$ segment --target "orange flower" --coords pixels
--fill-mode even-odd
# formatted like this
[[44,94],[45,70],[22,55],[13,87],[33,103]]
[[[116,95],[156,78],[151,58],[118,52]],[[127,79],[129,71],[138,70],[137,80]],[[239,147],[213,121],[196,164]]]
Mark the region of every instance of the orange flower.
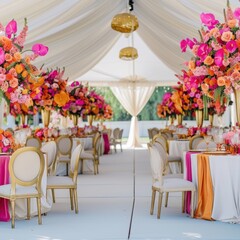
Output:
[[15,54],[14,52],[14,57],[17,62],[21,62],[20,61],[22,58],[21,53],[17,52]]
[[1,38],[0,36],[0,41],[2,44],[5,51],[10,51],[12,47],[12,41],[8,38],[4,36],[2,36]]
[[25,69],[22,73],[22,77],[25,78],[27,77],[28,73]]
[[5,55],[5,59],[7,62],[11,62],[12,60],[12,56],[10,54],[6,53]]
[[18,74],[22,73],[22,72],[24,69],[23,65],[21,64],[16,64],[15,69],[17,73]]
[[204,61],[204,64],[209,65],[213,64],[214,60],[211,56],[207,56]]
[[223,31],[221,38],[222,41],[227,42],[231,40],[233,36],[232,32],[228,31],[224,32]]
[[18,79],[16,78],[12,78],[9,82],[10,87],[15,88],[18,86]]
[[65,92],[63,91],[59,91],[61,92],[54,95],[54,100],[59,107],[61,107],[65,105],[69,100],[69,95]]
[[195,67],[195,62],[193,61],[189,61],[188,64],[189,69],[193,70],[194,68],[195,70],[196,65]]
[[209,89],[209,85],[205,83],[203,83],[202,85],[201,83],[201,88],[204,94],[206,94],[207,93]]
[[227,23],[227,24],[230,28],[234,28],[235,27],[237,22],[236,19],[231,19],[233,20],[229,20]]
[[209,82],[210,87],[211,86],[215,86],[213,85],[217,84],[217,80],[214,78],[212,78]]
[[219,77],[217,80],[218,87],[219,86],[224,86],[225,84],[225,78],[223,77]]

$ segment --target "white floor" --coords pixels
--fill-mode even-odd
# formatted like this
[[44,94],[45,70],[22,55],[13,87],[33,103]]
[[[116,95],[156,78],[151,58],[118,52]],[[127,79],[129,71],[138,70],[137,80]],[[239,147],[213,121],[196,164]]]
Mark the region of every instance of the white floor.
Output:
[[161,220],[156,219],[156,209],[153,217],[149,214],[151,187],[151,181],[150,168],[148,160],[148,154],[146,148],[133,150],[125,149],[121,152],[105,155],[101,157],[100,170],[100,174],[96,176],[89,174],[79,175],[78,184],[79,210],[79,214],[71,213],[68,192],[62,191],[57,191],[57,203],[53,205],[52,211],[43,217],[43,224],[38,226],[36,216],[29,221],[25,220],[16,220],[16,229],[11,229],[10,222],[0,222],[0,240],[59,240],[118,239],[124,240],[129,239],[135,240],[140,239],[178,240],[187,239],[212,239],[233,240],[240,239],[240,225],[218,222],[192,219],[187,215],[181,213],[181,194],[170,194],[168,208],[162,208]]

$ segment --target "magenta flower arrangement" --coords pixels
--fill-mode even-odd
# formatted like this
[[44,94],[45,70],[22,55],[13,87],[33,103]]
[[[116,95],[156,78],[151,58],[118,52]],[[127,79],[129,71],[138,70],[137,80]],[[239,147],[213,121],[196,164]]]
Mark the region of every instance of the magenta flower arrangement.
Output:
[[212,13],[201,13],[200,18],[203,26],[199,32],[200,34],[200,40],[186,38],[179,43],[183,53],[189,48],[193,55],[191,60],[187,62],[187,70],[182,70],[182,75],[178,77],[185,86],[191,97],[196,99],[193,102],[195,108],[201,109],[211,101],[212,101],[215,106],[216,112],[219,115],[223,114],[226,107],[229,103],[229,95],[233,90],[233,88],[238,89],[240,88],[240,66],[238,62],[240,61],[240,28],[239,24],[240,18],[240,8],[236,8],[233,12],[228,2],[224,17],[226,22],[220,23]]

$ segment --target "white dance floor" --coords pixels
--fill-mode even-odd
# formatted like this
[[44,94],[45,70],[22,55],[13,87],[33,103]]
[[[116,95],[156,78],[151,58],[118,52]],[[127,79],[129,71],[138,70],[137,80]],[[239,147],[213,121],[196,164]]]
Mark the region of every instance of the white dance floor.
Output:
[[16,229],[11,229],[10,222],[0,222],[0,239],[5,240],[95,240],[102,239],[125,240],[130,239],[134,240],[141,239],[157,239],[162,240],[209,239],[235,240],[240,239],[240,225],[218,222],[192,219],[187,215],[181,213],[181,194],[170,194],[168,208],[162,208],[161,220],[156,219],[156,208],[153,216],[149,215],[151,192],[151,177],[147,149],[124,149],[122,153],[118,150],[117,154],[113,153],[101,157],[99,166],[100,174],[95,176],[90,173],[79,175],[78,180],[79,214],[76,214],[70,210],[68,191],[56,191],[56,202],[51,211],[45,216],[43,216],[43,224],[38,226],[36,217],[29,221],[25,220],[16,220]]

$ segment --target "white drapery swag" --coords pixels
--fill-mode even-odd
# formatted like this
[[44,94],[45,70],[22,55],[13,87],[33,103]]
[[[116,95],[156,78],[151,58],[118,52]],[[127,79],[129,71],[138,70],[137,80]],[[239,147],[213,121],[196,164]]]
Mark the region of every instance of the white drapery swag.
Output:
[[[126,12],[126,1],[120,0],[103,0],[99,1],[91,0],[61,0],[63,1],[55,0],[47,1],[37,0],[33,0],[10,1],[7,5],[5,0],[0,0],[1,16],[1,22],[4,26],[13,18],[19,23],[19,31],[23,25],[24,17],[27,17],[29,29],[27,36],[27,43],[24,49],[31,49],[32,44],[39,42],[49,47],[49,52],[46,56],[36,59],[35,63],[40,67],[44,63],[46,67],[55,68],[55,67],[66,68],[66,77],[73,81],[80,77],[96,65],[107,53],[114,45],[121,34],[111,29],[111,21],[114,15],[121,12]],[[134,13],[138,18],[140,25],[138,33],[160,60],[177,73],[180,72],[183,62],[191,58],[191,54],[182,54],[179,45],[180,40],[187,37],[198,37],[197,31],[201,25],[199,15],[202,12],[211,12],[215,14],[217,19],[224,22],[222,10],[226,5],[226,1],[212,0],[173,0],[169,1],[145,0],[137,0],[134,5]],[[237,0],[230,0],[232,8],[240,5]]]
[[127,147],[141,147],[139,136],[138,121],[137,116],[141,111],[148,101],[152,94],[155,88],[155,85],[146,81],[133,80],[129,81],[125,80],[126,81],[122,81],[118,82],[117,86],[111,86],[111,89],[113,93],[128,113],[132,115],[131,123],[130,128],[129,135],[127,143]]

